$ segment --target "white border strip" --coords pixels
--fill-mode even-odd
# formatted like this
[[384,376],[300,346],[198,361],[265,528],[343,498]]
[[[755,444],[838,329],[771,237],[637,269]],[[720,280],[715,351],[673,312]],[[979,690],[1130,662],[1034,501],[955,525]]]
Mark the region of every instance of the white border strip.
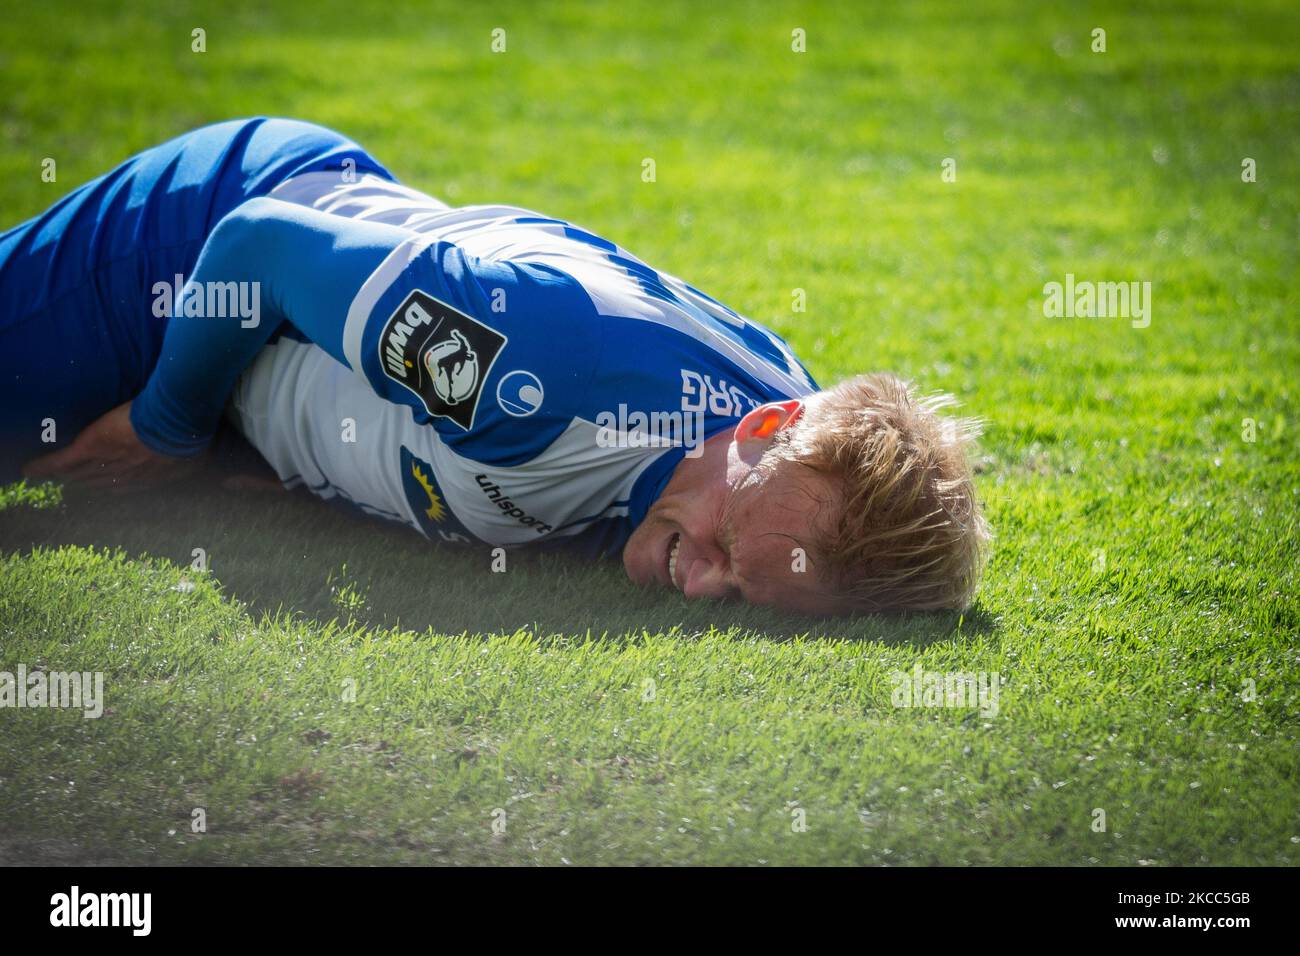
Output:
[[429,246],[439,241],[440,237],[425,234],[413,236],[397,245],[366,280],[354,298],[349,308],[343,332],[343,349],[350,368],[364,378],[361,349],[362,339],[366,324],[377,302],[412,261]]

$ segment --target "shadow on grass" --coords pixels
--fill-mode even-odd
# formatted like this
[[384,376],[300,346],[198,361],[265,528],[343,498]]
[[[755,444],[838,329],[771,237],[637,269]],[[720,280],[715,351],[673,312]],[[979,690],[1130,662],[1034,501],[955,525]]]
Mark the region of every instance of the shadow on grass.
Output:
[[122,493],[69,486],[56,506],[34,507],[0,497],[0,549],[8,553],[71,544],[122,550],[128,554],[165,558],[183,566],[193,565],[198,548],[224,592],[256,612],[293,612],[321,622],[336,618],[373,626],[394,626],[445,633],[513,632],[524,627],[540,634],[617,636],[678,629],[684,639],[709,628],[734,629],[781,641],[798,635],[925,644],[965,635],[989,633],[996,624],[981,612],[817,619],[734,603],[690,602],[666,590],[632,585],[617,560],[593,562],[565,554],[509,551],[506,573],[493,572],[490,550],[442,547],[397,524],[366,516],[348,506],[325,503],[305,491],[231,490],[222,484],[233,472],[219,463],[195,478],[163,488]]

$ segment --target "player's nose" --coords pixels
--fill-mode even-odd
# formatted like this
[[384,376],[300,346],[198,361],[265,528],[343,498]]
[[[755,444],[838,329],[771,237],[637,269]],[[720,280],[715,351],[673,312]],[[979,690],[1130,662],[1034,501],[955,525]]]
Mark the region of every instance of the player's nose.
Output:
[[703,554],[693,562],[688,570],[682,590],[688,599],[724,599],[736,596],[738,592],[730,577],[725,561]]

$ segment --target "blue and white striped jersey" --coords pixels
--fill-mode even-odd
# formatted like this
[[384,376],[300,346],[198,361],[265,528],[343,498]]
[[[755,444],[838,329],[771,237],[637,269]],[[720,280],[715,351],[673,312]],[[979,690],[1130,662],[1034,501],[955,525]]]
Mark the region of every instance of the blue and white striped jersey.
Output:
[[300,174],[274,189],[269,197],[339,216],[397,227],[407,233],[348,303],[341,347],[349,367],[291,331],[270,342],[240,378],[229,409],[232,419],[284,479],[411,526],[443,541],[511,546],[537,542],[576,544],[593,553],[617,553],[667,482],[677,462],[760,403],[805,395],[817,387],[783,339],[671,276],[658,272],[617,245],[564,221],[506,205],[454,207],[376,175],[342,183],[337,171]]

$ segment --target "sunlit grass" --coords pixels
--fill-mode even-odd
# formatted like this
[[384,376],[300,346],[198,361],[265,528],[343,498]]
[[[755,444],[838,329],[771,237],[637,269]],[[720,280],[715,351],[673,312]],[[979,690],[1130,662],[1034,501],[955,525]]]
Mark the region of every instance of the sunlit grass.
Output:
[[[987,424],[977,481],[998,538],[976,606],[963,615],[816,621],[680,600],[629,586],[616,563],[591,568],[556,556],[512,556],[508,574],[303,496],[227,492],[215,476],[147,497],[10,487],[0,493],[0,667],[104,671],[110,714],[0,710],[0,855],[39,857],[44,840],[65,840],[74,859],[185,861],[1227,864],[1295,862],[1298,523],[1297,146],[1300,112],[1296,13],[1281,3],[1232,12],[1208,1],[1136,14],[1119,5],[1055,11],[1014,4],[714,5],[666,3],[478,9],[454,4],[416,19],[388,5],[277,5],[237,14],[185,3],[146,15],[110,6],[48,4],[11,10],[0,45],[0,227],[15,223],[130,153],[204,122],[257,113],[298,115],[348,132],[406,182],[457,203],[508,201],[578,221],[783,333],[822,383],[883,367],[957,394]],[[1065,277],[1153,282],[1152,321],[1044,318],[1041,287]],[[999,713],[892,707],[892,674],[922,669],[999,674]],[[189,52],[193,27],[208,29],[208,53]],[[1091,54],[1089,32],[1105,26],[1109,51]],[[58,183],[40,182],[43,157],[58,159]],[[792,28],[807,29],[808,53],[790,52]],[[508,52],[489,52],[495,26],[508,30]],[[1241,182],[1242,158],[1257,160],[1258,182]],[[208,832],[191,833],[193,809],[205,808]],[[644,158],[656,159],[656,182],[641,182]],[[957,160],[957,182],[940,179],[946,157]],[[200,547],[211,570],[190,568]]]

